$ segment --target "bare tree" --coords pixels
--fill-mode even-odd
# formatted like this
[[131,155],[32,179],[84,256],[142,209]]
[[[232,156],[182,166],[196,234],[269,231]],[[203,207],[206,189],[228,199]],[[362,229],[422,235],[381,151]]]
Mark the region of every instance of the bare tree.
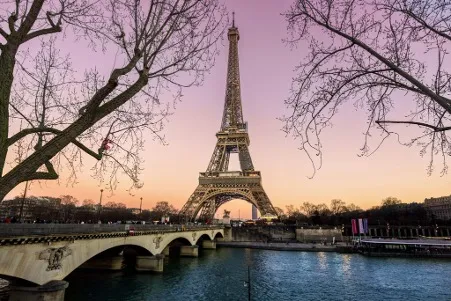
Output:
[[346,206],[346,211],[351,212],[359,211],[363,211],[360,207],[352,203]]
[[[180,98],[182,88],[200,84],[205,74],[212,66],[218,50],[216,46],[225,29],[226,10],[217,0],[120,1],[34,0],[17,0],[4,4],[5,8],[0,11],[0,133],[0,200],[17,185],[25,181],[57,179],[60,171],[69,167],[75,182],[77,164],[83,162],[82,152],[100,161],[95,168],[97,179],[107,181],[112,190],[117,183],[117,172],[124,173],[131,178],[135,187],[142,187],[139,177],[141,160],[139,152],[142,148],[144,140],[144,131],[158,135],[167,112],[167,107],[160,104],[160,94],[164,91],[170,91],[174,96],[174,101]],[[63,30],[65,26],[72,28],[76,36],[85,37],[91,44],[103,40],[103,50],[116,52],[115,67],[109,75],[101,75],[94,67],[81,78],[68,57],[60,55],[56,41],[50,37]],[[29,145],[27,157],[7,170],[5,166],[8,150],[25,139]],[[42,51],[33,54],[18,49],[38,37],[43,38]],[[13,126],[20,120],[28,126],[15,131]]]
[[333,215],[336,215],[344,212],[347,210],[346,203],[340,199],[334,199],[332,200],[331,201],[330,210]]
[[[442,175],[447,172],[447,157],[451,155],[451,140],[449,135],[451,128],[451,75],[446,67],[451,36],[450,20],[451,16],[451,1],[388,0],[297,0],[285,15],[291,35],[288,43],[294,46],[301,40],[309,43],[308,56],[297,68],[298,74],[293,83],[291,95],[285,104],[292,110],[292,114],[284,117],[285,131],[301,139],[301,149],[306,152],[313,165],[313,176],[322,163],[322,145],[320,139],[321,132],[331,124],[331,120],[344,103],[353,101],[355,106],[367,112],[368,118],[361,155],[371,155],[390,135],[396,135],[405,146],[419,145],[421,156],[429,154],[428,174],[432,173],[435,165],[434,157],[439,155]],[[406,142],[401,141],[393,128],[399,129],[399,124],[418,126],[420,134]],[[370,139],[376,131],[382,137],[374,148],[370,148]],[[405,111],[401,120],[390,118],[398,118],[396,110]],[[405,105],[410,101],[413,109],[409,112]]]
[[61,203],[60,209],[61,211],[61,217],[63,221],[66,221],[71,220],[75,217],[76,207],[79,202],[79,200],[74,197],[70,195],[62,195],[61,197],[60,195]]
[[157,202],[155,206],[151,209],[152,212],[162,216],[173,215],[174,215],[177,213],[177,209],[175,209],[173,205],[165,201],[159,201],[161,202]]
[[331,211],[326,204],[322,203],[317,205],[316,206],[315,215],[318,214],[322,216],[327,216],[331,215]]
[[381,201],[381,206],[389,206],[398,205],[402,203],[403,202],[395,197],[387,197]]
[[95,202],[91,199],[85,199],[84,201],[83,199],[82,206],[89,207],[93,207],[95,206]]
[[313,215],[315,211],[319,210],[318,209],[318,206],[309,202],[303,202],[303,204],[301,206],[301,210],[309,217]]
[[279,207],[276,207],[274,208],[276,212],[278,217],[282,220],[286,218],[286,217],[285,213],[283,209]]

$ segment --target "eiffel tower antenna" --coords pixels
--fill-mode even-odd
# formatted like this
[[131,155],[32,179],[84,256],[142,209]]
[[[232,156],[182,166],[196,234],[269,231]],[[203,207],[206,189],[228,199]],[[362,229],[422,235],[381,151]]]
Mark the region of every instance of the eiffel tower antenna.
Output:
[[229,50],[228,63],[226,87],[225,104],[221,128],[222,132],[228,128],[236,128],[243,127],[244,125],[242,109],[240,81],[239,66],[238,49],[239,33],[238,28],[234,26],[234,17],[233,20],[233,26],[228,30]]
[[[199,176],[199,184],[179,213],[183,221],[191,221],[197,219],[204,221],[212,221],[217,210],[221,205],[234,199],[242,199],[257,207],[262,216],[277,217],[277,214],[262,186],[261,172],[255,171],[249,151],[250,140],[247,129],[247,123],[244,122],[242,108],[238,52],[239,31],[235,26],[234,11],[233,13],[232,26],[228,31],[229,49],[226,87],[223,116],[220,131],[216,134],[217,142],[208,166],[205,172],[201,172]],[[241,171],[228,171],[230,153],[238,153]]]

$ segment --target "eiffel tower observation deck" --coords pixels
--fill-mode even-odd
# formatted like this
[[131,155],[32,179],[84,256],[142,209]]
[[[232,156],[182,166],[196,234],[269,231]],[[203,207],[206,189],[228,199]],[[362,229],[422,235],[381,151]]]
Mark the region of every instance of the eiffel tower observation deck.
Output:
[[[227,77],[224,110],[220,130],[216,135],[217,142],[208,166],[205,172],[201,172],[199,176],[199,184],[178,214],[187,221],[199,220],[204,221],[211,221],[214,217],[215,213],[220,206],[233,199],[242,199],[256,206],[262,216],[277,217],[276,212],[262,186],[262,180],[260,171],[255,171],[249,151],[250,141],[246,123],[243,118],[238,50],[239,32],[233,19],[232,27],[228,31],[229,48]],[[231,153],[238,153],[240,171],[229,171],[229,161]]]

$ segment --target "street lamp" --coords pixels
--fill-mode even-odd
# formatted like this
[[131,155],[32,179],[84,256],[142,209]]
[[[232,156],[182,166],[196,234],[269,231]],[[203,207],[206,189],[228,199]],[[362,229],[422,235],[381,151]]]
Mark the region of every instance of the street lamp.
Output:
[[141,196],[140,201],[141,201],[140,204],[140,213],[142,213],[142,202],[143,198]]
[[100,221],[100,214],[102,203],[102,195],[104,190],[102,189],[100,189],[100,197],[98,211],[98,221]]

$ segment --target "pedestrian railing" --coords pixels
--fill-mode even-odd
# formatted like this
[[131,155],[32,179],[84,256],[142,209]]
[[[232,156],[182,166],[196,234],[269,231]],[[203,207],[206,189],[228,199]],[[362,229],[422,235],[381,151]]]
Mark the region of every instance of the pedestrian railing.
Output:
[[22,236],[39,235],[73,234],[89,234],[115,232],[122,232],[131,230],[138,231],[174,232],[181,231],[205,230],[222,229],[224,226],[216,225],[182,225],[178,224],[170,225],[133,224],[10,224],[2,223],[0,226],[0,237]]

